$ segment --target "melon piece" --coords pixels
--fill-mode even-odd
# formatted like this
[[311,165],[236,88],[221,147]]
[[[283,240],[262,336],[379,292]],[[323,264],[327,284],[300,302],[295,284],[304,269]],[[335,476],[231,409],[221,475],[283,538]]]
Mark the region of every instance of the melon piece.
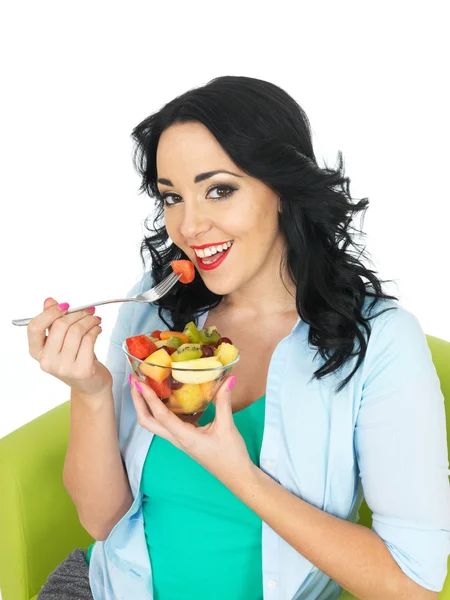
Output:
[[[170,356],[165,350],[161,348],[146,358],[145,361],[140,364],[140,371],[149,377],[160,383],[166,379],[170,374],[170,368],[158,368],[161,367],[171,367],[172,362]],[[151,363],[153,364],[146,364]]]
[[215,349],[214,353],[221,363],[225,366],[235,361],[239,354],[238,349],[234,345],[224,342]]
[[150,340],[147,336],[142,334],[126,338],[126,344],[129,352],[132,356],[142,360],[144,359],[157,349],[153,341]]
[[[200,358],[193,360],[176,362],[176,366],[173,362],[172,377],[177,381],[188,384],[200,384],[217,379],[223,371],[223,366],[219,359],[215,357],[208,357],[206,358]],[[215,369],[210,371],[203,371],[200,369]]]
[[175,274],[181,274],[179,281],[182,283],[187,284],[193,281],[195,276],[195,270],[194,265],[191,261],[187,260],[175,260],[170,263],[171,267]]
[[171,388],[169,386],[167,379],[163,380],[161,383],[156,381],[150,377],[147,376],[146,379],[147,384],[152,388],[160,399],[168,399],[172,392]]
[[217,380],[213,380],[200,384],[200,388],[205,399],[209,401],[213,400],[215,388],[217,384]]
[[189,343],[189,339],[187,335],[181,332],[171,331],[166,330],[168,331],[162,331],[160,334],[160,339],[163,340],[167,340],[174,336],[182,339],[182,343]]

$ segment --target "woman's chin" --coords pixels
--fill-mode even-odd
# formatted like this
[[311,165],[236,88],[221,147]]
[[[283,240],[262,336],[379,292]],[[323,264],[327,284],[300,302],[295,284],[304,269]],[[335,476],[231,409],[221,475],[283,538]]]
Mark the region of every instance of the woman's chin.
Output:
[[208,290],[217,295],[224,296],[229,294],[233,291],[235,287],[232,283],[225,280],[218,281],[214,281],[207,275],[202,274],[201,276],[205,285],[208,289]]

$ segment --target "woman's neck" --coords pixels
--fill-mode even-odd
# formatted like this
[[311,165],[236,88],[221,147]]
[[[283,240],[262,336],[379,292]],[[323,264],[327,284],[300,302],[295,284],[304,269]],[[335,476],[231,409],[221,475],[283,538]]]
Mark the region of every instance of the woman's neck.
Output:
[[289,275],[285,273],[281,281],[279,270],[275,276],[267,277],[261,277],[257,280],[252,280],[246,285],[225,296],[215,311],[219,312],[231,310],[236,316],[240,316],[245,320],[269,318],[274,315],[287,314],[297,312],[296,305],[296,288]]

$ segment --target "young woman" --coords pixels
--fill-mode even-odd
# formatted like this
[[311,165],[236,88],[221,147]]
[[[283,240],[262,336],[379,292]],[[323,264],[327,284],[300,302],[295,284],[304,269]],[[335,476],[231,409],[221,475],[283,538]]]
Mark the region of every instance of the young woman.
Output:
[[[196,600],[248,600],[335,599],[345,587],[359,599],[436,598],[445,581],[450,542],[450,498],[444,403],[426,339],[416,318],[383,291],[374,271],[363,265],[361,249],[352,236],[354,216],[367,208],[367,199],[352,201],[340,154],[337,170],[317,166],[307,115],[287,93],[271,83],[247,77],[220,77],[175,99],[134,128],[135,162],[142,179],[142,189],[156,200],[157,209],[153,232],[142,241],[141,258],[150,253],[151,268],[129,292],[129,296],[148,289],[171,273],[170,261],[189,258],[196,266],[195,280],[189,285],[180,284],[156,305],[122,304],[104,365],[95,358],[94,346],[101,329],[92,311],[67,314],[67,307],[50,298],[28,327],[30,352],[44,370],[71,386],[71,429],[63,481],[77,508],[81,523],[96,541],[87,552],[78,548],[52,573],[38,596],[39,600],[60,598]],[[136,383],[120,346],[126,337],[159,329],[181,330],[192,319],[201,327],[214,325],[240,349],[241,359],[213,402],[195,424],[184,422],[171,412],[147,385]],[[372,530],[356,524],[363,495],[374,514]]]

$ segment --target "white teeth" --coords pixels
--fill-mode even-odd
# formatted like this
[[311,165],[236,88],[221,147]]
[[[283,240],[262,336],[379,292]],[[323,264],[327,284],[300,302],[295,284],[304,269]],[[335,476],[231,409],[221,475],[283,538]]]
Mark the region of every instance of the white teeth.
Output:
[[230,245],[234,242],[230,241],[228,242],[217,246],[213,246],[203,249],[196,249],[194,250],[197,256],[201,258],[209,257],[219,252],[221,252],[227,249],[232,246]]

